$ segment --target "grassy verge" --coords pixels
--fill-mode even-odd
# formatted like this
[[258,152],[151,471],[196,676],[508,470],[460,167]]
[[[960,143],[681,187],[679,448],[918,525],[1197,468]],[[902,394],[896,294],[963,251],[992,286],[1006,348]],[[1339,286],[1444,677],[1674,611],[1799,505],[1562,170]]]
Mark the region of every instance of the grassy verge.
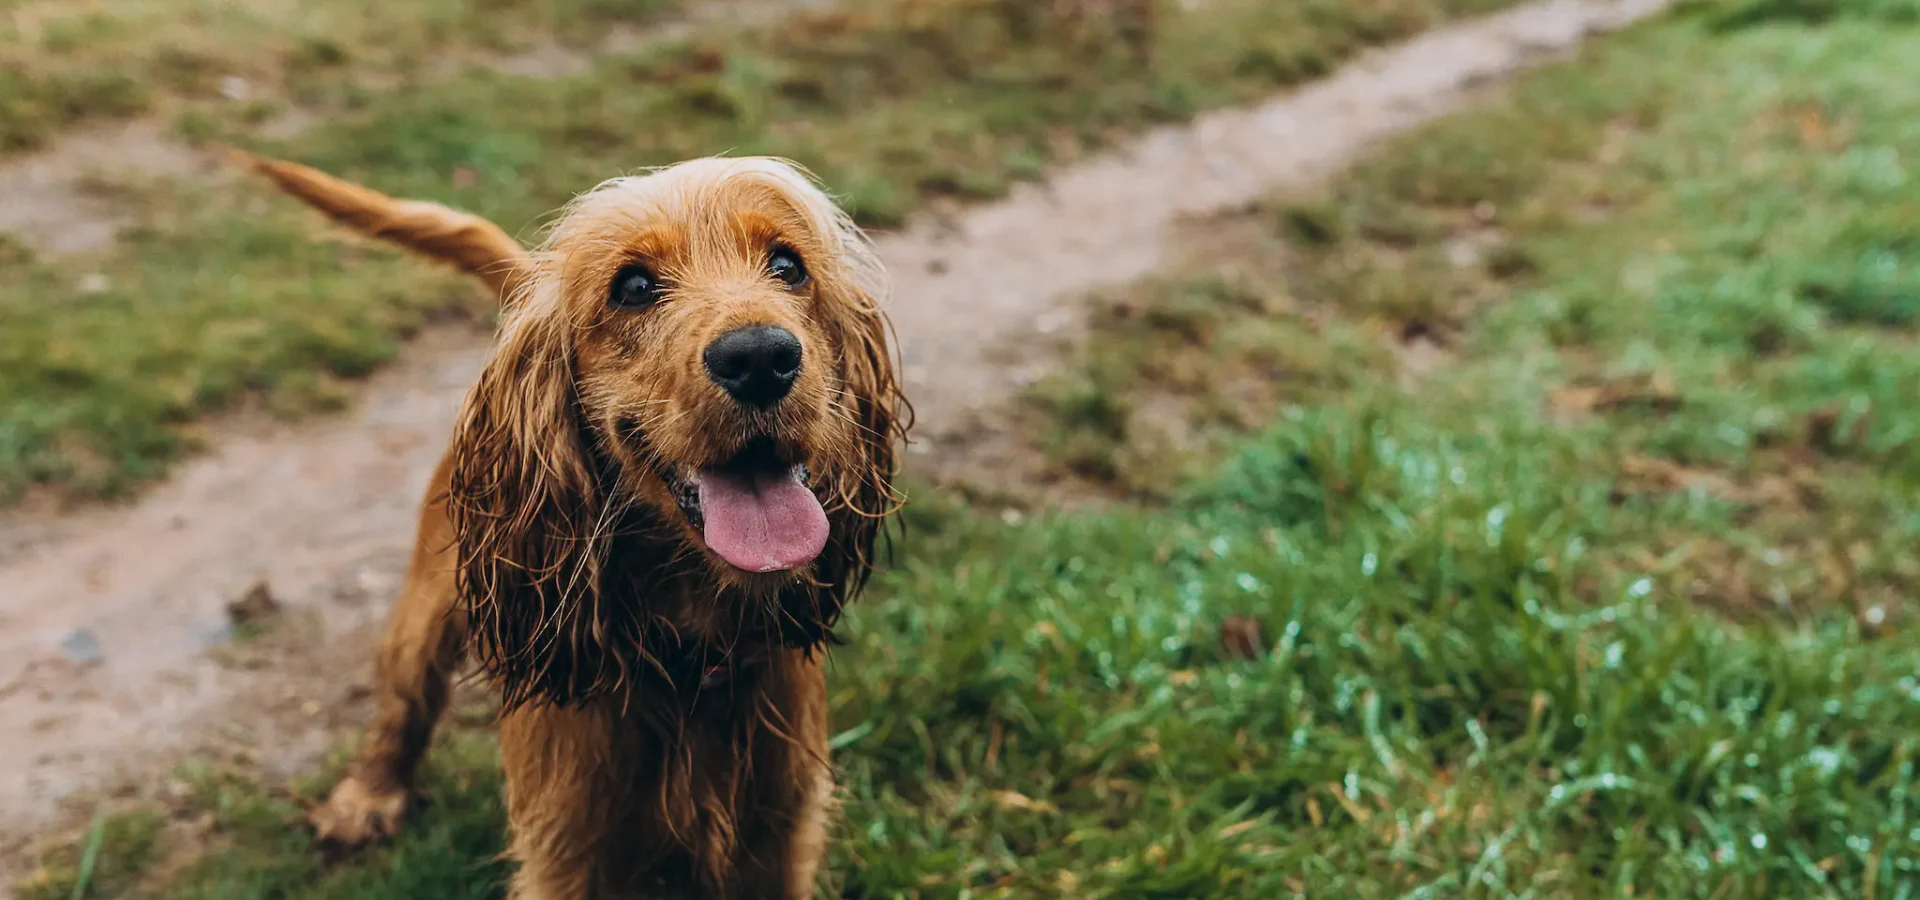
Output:
[[1251,432],[1271,423],[1274,407],[1344,394],[1380,382],[1398,363],[1392,346],[1375,323],[1330,316],[1300,299],[1275,264],[1293,256],[1269,208],[1253,216],[1234,216],[1201,225],[1217,243],[1202,262],[1091,298],[1091,338],[1062,373],[1043,379],[1030,389],[1014,415],[1044,459],[1043,479],[1065,479],[1075,488],[1151,502],[1165,502],[1212,469]]
[[[230,122],[205,122],[208,132],[309,161],[389,190],[450,201],[517,228],[606,176],[649,164],[723,151],[779,153],[818,169],[869,224],[890,225],[930,198],[986,196],[1132,129],[1255,97],[1320,72],[1362,47],[1506,0],[1387,0],[1310,4],[1226,0],[1162,12],[1151,30],[1115,29],[1111,21],[1020,0],[906,0],[792,14],[758,32],[704,38],[607,62],[578,78],[534,79],[493,72],[369,97],[360,113],[283,146],[251,139]],[[81,494],[120,492],[151,477],[192,443],[194,417],[252,395],[289,410],[339,396],[338,384],[391,357],[403,336],[433,313],[474,308],[458,283],[384,253],[342,246],[302,212],[251,187],[108,183],[140,217],[117,249],[95,259],[15,260],[0,275],[0,494],[43,483]]]
[[[1273,206],[1259,226],[1293,241],[1282,263],[1232,275],[1169,276],[1104,318],[1116,354],[1168,349],[1177,389],[1149,388],[1088,363],[1082,388],[1114,395],[1123,439],[1136,401],[1172,395],[1161,414],[1205,412],[1208,384],[1265,383],[1241,426],[1218,431],[1204,474],[1153,507],[1011,522],[922,496],[904,561],[881,579],[834,664],[834,702],[847,803],[832,867],[836,895],[860,897],[1067,896],[1155,897],[1404,896],[1912,897],[1920,869],[1920,647],[1908,625],[1920,577],[1906,551],[1920,542],[1918,413],[1900,392],[1917,382],[1902,253],[1913,200],[1897,165],[1920,145],[1920,84],[1909,25],[1864,14],[1718,28],[1701,15],[1639,29],[1523,86],[1507,101],[1399,141],[1317,203]],[[485,741],[454,734],[434,764],[436,803],[397,846],[323,874],[299,834],[290,796],[239,780],[213,804],[224,846],[154,889],[166,897],[450,897],[495,895],[499,816]],[[1307,352],[1229,351],[1256,324],[1276,335],[1327,333],[1385,359],[1417,337],[1445,358],[1417,375]],[[1757,599],[1794,616],[1724,617],[1698,600],[1747,608]]]
[[415,82],[437,62],[476,62],[483,53],[508,54],[542,45],[590,47],[611,27],[640,25],[672,5],[668,0],[427,0],[407,3],[349,0],[321,4],[267,0],[215,0],[184,5],[163,0],[18,0],[0,22],[0,153],[38,148],[62,131],[84,123],[120,119],[141,113],[227,115],[256,120],[277,114],[289,102],[308,108],[349,108],[366,103],[372,90]]
[[1095,353],[1035,390],[1033,422],[1055,470],[1135,496],[1165,496],[1169,467],[1208,467],[1278,404],[1310,404],[1334,395],[1413,391],[1439,415],[1469,424],[1511,416],[1549,422],[1592,447],[1625,504],[1661,497],[1686,509],[1643,537],[1649,558],[1691,573],[1691,591],[1734,610],[1802,612],[1843,600],[1877,628],[1920,586],[1911,504],[1920,469],[1911,386],[1920,383],[1914,344],[1920,316],[1920,272],[1911,264],[1920,206],[1903,161],[1920,145],[1920,94],[1901,82],[1920,70],[1880,34],[1912,35],[1904,7],[1842,6],[1810,27],[1798,7],[1726,6],[1593,52],[1585,65],[1541,75],[1490,109],[1432,127],[1354,170],[1328,197],[1271,205],[1235,229],[1255,234],[1196,272],[1129,288],[1097,304]]

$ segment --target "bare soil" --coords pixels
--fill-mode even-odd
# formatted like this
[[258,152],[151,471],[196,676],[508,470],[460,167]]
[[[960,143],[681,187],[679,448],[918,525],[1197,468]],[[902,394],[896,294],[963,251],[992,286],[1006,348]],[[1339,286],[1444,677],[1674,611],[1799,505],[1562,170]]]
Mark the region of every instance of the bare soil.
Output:
[[[303,770],[363,717],[373,634],[404,569],[417,501],[443,445],[458,401],[478,370],[486,335],[447,328],[418,339],[403,361],[369,380],[354,410],[294,426],[235,421],[217,426],[212,451],[131,505],[69,513],[21,511],[0,523],[0,860],[11,844],[63,818],[63,802],[113,792],[164,793],[172,768],[187,759],[241,760],[277,774]],[[917,477],[993,484],[1030,452],[997,411],[1050,363],[1046,350],[1079,328],[1078,300],[1090,290],[1134,280],[1176,260],[1181,248],[1205,244],[1204,217],[1277,193],[1308,190],[1378,140],[1452,111],[1501,78],[1575,46],[1585,35],[1659,12],[1668,0],[1551,0],[1439,31],[1365,57],[1331,77],[1259,105],[1208,115],[1185,127],[1162,130],[992,203],[943,220],[925,219],[878,241],[894,280],[893,312],[919,423],[907,466]],[[277,606],[263,635],[237,638],[226,606],[264,580]],[[16,194],[0,170],[10,207]]]

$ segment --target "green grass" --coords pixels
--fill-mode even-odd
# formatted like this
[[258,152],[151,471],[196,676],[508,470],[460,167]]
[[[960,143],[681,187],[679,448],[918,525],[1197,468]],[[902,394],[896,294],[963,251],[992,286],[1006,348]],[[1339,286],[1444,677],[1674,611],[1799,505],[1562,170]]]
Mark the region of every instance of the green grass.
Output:
[[1063,373],[1045,378],[1028,391],[1017,418],[1047,462],[1047,475],[1065,478],[1080,488],[1151,502],[1164,501],[1211,468],[1250,431],[1269,423],[1275,404],[1336,395],[1393,369],[1394,359],[1372,326],[1313,317],[1270,266],[1290,254],[1277,233],[1266,233],[1193,270],[1151,278],[1094,298],[1091,324],[1094,334]]
[[[1329,196],[1265,209],[1262,236],[1171,280],[1131,288],[1097,306],[1095,349],[1036,390],[1040,444],[1057,470],[1090,476],[1130,496],[1153,495],[1165,472],[1198,449],[1203,467],[1279,403],[1312,403],[1391,376],[1396,335],[1442,346],[1443,369],[1410,387],[1440,415],[1468,422],[1522,414],[1551,421],[1608,450],[1602,464],[1622,477],[1622,495],[1689,494],[1734,528],[1662,521],[1647,551],[1692,569],[1696,592],[1732,609],[1804,611],[1842,599],[1864,610],[1895,608],[1920,580],[1907,519],[1920,464],[1911,396],[1919,381],[1920,273],[1913,265],[1920,201],[1903,163],[1920,145],[1920,94],[1904,82],[1919,71],[1884,34],[1911,36],[1904,18],[1864,4],[1815,29],[1787,22],[1728,27],[1724,8],[1595,51],[1586,65],[1544,74],[1489,109],[1430,128],[1357,168]],[[1194,292],[1216,291],[1223,272],[1261,271],[1268,276],[1235,290],[1256,302],[1191,302]],[[1187,416],[1180,433],[1201,435],[1170,453],[1156,445],[1171,402]],[[1074,415],[1077,409],[1109,410],[1104,422]],[[1130,434],[1122,445],[1097,436]]]
[[[259,139],[233,120],[203,122],[206,132],[300,159],[390,191],[445,200],[519,229],[606,176],[705,153],[764,152],[791,156],[818,170],[868,224],[888,226],[933,197],[985,197],[1131,130],[1252,98],[1325,70],[1361,48],[1508,0],[1366,0],[1277,5],[1256,0],[1219,0],[1182,12],[1168,6],[1151,35],[1151,67],[1096,19],[1074,19],[1025,0],[901,0],[789,15],[750,35],[717,34],[604,62],[585,76],[543,80],[487,72],[367,96],[361,110],[282,145]],[[433,314],[476,309],[459,283],[383,252],[344,248],[305,212],[259,188],[165,183],[108,185],[139,218],[116,249],[94,258],[27,261],[0,269],[0,495],[40,484],[77,495],[121,493],[156,476],[194,444],[196,418],[253,396],[295,411],[340,396],[339,384],[392,357],[405,336]],[[108,276],[104,292],[80,292],[90,270]]]
[[[1909,268],[1915,195],[1901,166],[1920,146],[1920,34],[1898,20],[1861,15],[1726,27],[1698,14],[1604,40],[1581,60],[1530,79],[1506,99],[1391,144],[1321,198],[1255,213],[1255,239],[1206,269],[1110,295],[1095,323],[1113,355],[1168,366],[1151,380],[1122,380],[1090,357],[1069,379],[1108,395],[1048,407],[1115,439],[1138,438],[1130,413],[1155,403],[1214,424],[1218,437],[1183,460],[1207,471],[1153,504],[1013,522],[917,491],[906,552],[857,611],[831,674],[846,805],[830,869],[835,895],[855,897],[1913,897],[1920,888],[1920,645],[1910,627],[1920,578],[1920,448]],[[323,873],[297,827],[297,795],[230,778],[200,803],[218,815],[226,846],[149,889],[161,897],[498,897],[497,773],[485,738],[455,732],[432,763],[434,803],[398,845]],[[1410,334],[1444,343],[1446,363],[1404,383],[1391,366],[1352,365],[1291,336],[1331,333],[1359,354],[1388,355]],[[1264,389],[1230,427],[1203,391],[1209,373]],[[1241,659],[1219,637],[1235,615],[1262,623],[1266,653]],[[1269,358],[1235,343],[1254,328],[1300,349]],[[1424,292],[1375,284],[1386,267]]]
[[[1887,897],[1913,877],[1913,739],[1920,715],[1913,642],[1864,643],[1844,621],[1792,630],[1739,629],[1695,612],[1661,573],[1624,568],[1651,512],[1608,504],[1609,483],[1551,428],[1515,426],[1472,436],[1431,428],[1409,403],[1360,416],[1336,407],[1299,414],[1250,444],[1217,479],[1163,514],[1080,517],[1009,527],[962,510],[922,511],[912,560],[889,576],[832,670],[847,805],[832,868],[842,896],[1059,896],[1185,897],[1396,896],[1427,886],[1433,895],[1612,896],[1629,884],[1642,896],[1859,896],[1870,871]],[[290,802],[249,787],[225,822],[235,843],[174,880],[168,897],[492,897],[501,813],[491,792],[492,758],[457,739],[435,763],[435,805],[397,846],[321,875]],[[1227,658],[1214,633],[1229,613],[1268,622],[1274,651],[1252,662]]]
[[[360,106],[377,86],[414,82],[431,76],[435,61],[477,62],[485,53],[506,54],[545,42],[590,51],[611,26],[639,26],[674,5],[668,0],[418,0],[406,3],[348,0],[314,4],[292,0],[204,0],[189,4],[160,0],[15,0],[0,24],[0,153],[40,148],[61,132],[81,124],[119,119],[148,112],[260,118],[295,104],[310,110]],[[244,89],[229,97],[229,87],[244,82]]]
[[70,900],[74,898],[118,895],[131,889],[158,854],[165,816],[152,810],[133,810],[128,812],[100,815],[77,840],[68,846],[60,846],[40,860],[40,865],[17,886],[21,900]]

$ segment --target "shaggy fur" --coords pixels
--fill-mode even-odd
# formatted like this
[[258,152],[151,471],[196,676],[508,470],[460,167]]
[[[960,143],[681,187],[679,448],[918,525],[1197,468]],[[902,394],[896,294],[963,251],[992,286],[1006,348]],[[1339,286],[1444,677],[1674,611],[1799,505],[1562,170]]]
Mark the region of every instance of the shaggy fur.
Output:
[[[402,825],[418,765],[447,698],[450,674],[471,654],[502,691],[501,745],[516,871],[511,896],[525,900],[643,896],[790,898],[811,896],[829,817],[828,723],[822,657],[842,608],[862,587],[881,528],[894,508],[894,453],[908,410],[896,383],[879,268],[860,232],[799,170],[776,159],[703,159],[604,184],[571,203],[540,250],[531,254],[489,222],[435,204],[396,200],[302,166],[247,157],[248,164],[337,221],[473,273],[503,297],[506,319],[422,506],[411,570],[379,651],[378,712],[352,770],[310,818],[323,843],[346,848],[393,834]],[[675,480],[752,451],[803,465],[830,524],[826,549],[810,566],[758,575],[731,567],[707,548]],[[716,337],[749,325],[780,325],[799,338],[806,355],[790,394],[765,410],[733,401],[706,373],[701,353]],[[610,282],[634,262],[659,273],[661,300],[642,310],[609,305]],[[793,286],[769,275],[769,253],[778,246],[802,258],[811,279]]]

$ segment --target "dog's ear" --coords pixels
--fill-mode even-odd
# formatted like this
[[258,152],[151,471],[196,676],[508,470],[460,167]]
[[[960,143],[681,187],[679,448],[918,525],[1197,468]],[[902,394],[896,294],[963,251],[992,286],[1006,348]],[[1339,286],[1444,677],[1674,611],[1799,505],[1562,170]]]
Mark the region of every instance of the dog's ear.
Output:
[[910,424],[912,411],[900,387],[891,326],[882,306],[887,292],[885,273],[865,236],[844,212],[809,182],[789,188],[828,240],[831,258],[814,267],[820,321],[837,354],[841,395],[835,399],[840,413],[856,426],[850,462],[833,473],[828,509],[832,537],[817,566],[820,587],[810,592],[805,608],[789,602],[785,624],[791,642],[807,645],[828,639],[843,608],[863,589],[874,563],[875,550],[902,501],[894,486],[897,448]]
[[507,316],[488,362],[464,404],[454,433],[448,511],[457,541],[456,587],[470,620],[473,652],[483,668],[500,682],[508,709],[533,699],[565,705],[593,696],[620,678],[618,661],[607,658],[599,625],[603,574],[614,527],[609,497],[590,447],[575,393],[573,339],[560,299],[536,289]]

